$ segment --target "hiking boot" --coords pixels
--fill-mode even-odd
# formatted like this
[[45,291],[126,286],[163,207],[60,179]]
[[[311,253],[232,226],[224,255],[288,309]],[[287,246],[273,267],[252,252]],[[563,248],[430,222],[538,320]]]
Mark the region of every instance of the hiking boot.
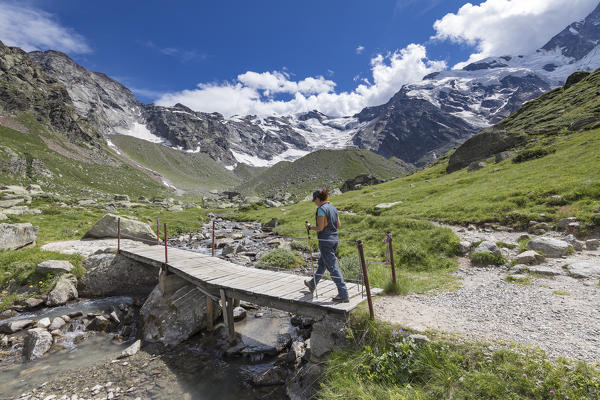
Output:
[[304,283],[307,288],[308,288],[311,293],[313,293],[315,289],[312,285],[311,286],[310,280],[305,280]]
[[339,295],[338,295],[332,298],[333,303],[334,302],[337,303],[349,303],[349,298],[347,297],[342,297]]

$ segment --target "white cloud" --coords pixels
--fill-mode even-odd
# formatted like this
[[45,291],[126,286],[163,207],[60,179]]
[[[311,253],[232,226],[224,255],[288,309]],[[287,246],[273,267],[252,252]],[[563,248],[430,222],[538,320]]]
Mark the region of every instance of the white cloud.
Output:
[[[448,40],[476,47],[476,53],[472,54],[467,63],[491,56],[498,56],[510,54],[528,54],[543,46],[552,37],[574,21],[585,18],[598,4],[598,0],[569,0],[567,5],[565,0],[487,0],[478,5],[468,3],[461,7],[456,14],[450,13],[434,23],[436,32],[435,39]],[[466,63],[460,63],[456,67],[461,68]]]
[[357,54],[361,54],[365,49],[365,47],[361,45],[360,45],[355,49],[356,53]]
[[[251,71],[238,75],[236,82],[217,84],[201,83],[194,89],[164,94],[155,102],[160,105],[171,105],[181,103],[197,111],[212,112],[216,111],[228,116],[236,114],[242,115],[251,114],[265,115],[294,113],[316,109],[326,114],[334,116],[351,115],[358,112],[364,107],[378,105],[386,102],[405,84],[417,81],[427,74],[445,69],[445,62],[428,60],[425,46],[412,44],[401,50],[385,55],[378,55],[371,59],[371,80],[365,79],[351,92],[334,93],[335,83],[322,77],[309,77],[299,81],[291,81],[289,73],[276,71],[259,73]],[[285,94],[292,97],[288,100],[274,99],[273,94]]]
[[19,47],[26,51],[53,49],[69,53],[89,53],[91,50],[84,37],[70,29],[60,25],[53,15],[38,9],[19,6],[7,3],[0,3],[0,40],[6,45]]

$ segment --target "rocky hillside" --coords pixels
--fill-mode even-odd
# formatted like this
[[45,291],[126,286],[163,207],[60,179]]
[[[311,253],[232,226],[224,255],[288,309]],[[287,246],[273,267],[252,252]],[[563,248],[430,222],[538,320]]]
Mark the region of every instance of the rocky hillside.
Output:
[[412,166],[399,160],[390,160],[366,150],[353,149],[345,150],[319,150],[303,157],[293,162],[281,162],[253,177],[237,188],[243,193],[253,193],[264,194],[274,198],[280,198],[287,192],[296,196],[300,200],[317,188],[322,187],[334,188],[339,187],[348,179],[352,179],[360,175],[371,175],[379,180],[387,180],[401,176],[412,170]]
[[449,158],[448,171],[452,172],[465,167],[472,163],[492,156],[508,150],[528,152],[532,158],[537,154],[541,156],[553,151],[552,143],[558,137],[571,134],[578,131],[594,129],[600,127],[600,69],[593,73],[581,72],[573,74],[568,80],[566,85],[553,90],[524,105],[520,110],[493,127],[484,130],[461,145]]

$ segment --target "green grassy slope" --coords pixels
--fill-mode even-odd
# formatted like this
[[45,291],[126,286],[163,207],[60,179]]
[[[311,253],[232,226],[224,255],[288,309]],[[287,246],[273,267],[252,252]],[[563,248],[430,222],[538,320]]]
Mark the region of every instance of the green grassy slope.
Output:
[[379,178],[388,179],[404,175],[407,170],[404,164],[385,158],[367,150],[355,149],[348,149],[344,150],[320,150],[309,154],[293,162],[281,162],[250,179],[249,181],[239,186],[240,191],[248,193],[273,194],[288,192],[303,197],[317,187],[338,187],[346,180],[361,174],[371,174]]
[[[135,196],[159,196],[167,194],[166,187],[139,170],[118,160],[106,151],[72,145],[59,134],[50,133],[30,116],[22,116],[19,121],[29,129],[27,134],[0,125],[0,184],[13,184],[26,185],[33,182],[55,193],[74,195],[82,195],[88,199],[95,193],[120,193]],[[16,174],[14,160],[25,160],[25,175]],[[50,171],[51,175],[39,174],[44,170]],[[52,143],[52,150],[46,143]]]
[[113,135],[109,138],[118,148],[136,162],[163,175],[168,179],[179,189],[190,191],[203,191],[213,189],[223,189],[232,187],[240,182],[239,178],[205,154],[201,153],[186,153],[129,136],[121,135]]

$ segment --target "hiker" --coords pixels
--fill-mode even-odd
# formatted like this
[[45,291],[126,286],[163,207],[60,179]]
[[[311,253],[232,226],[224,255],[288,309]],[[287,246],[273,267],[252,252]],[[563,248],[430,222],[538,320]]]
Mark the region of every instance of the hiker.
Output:
[[328,200],[329,194],[327,189],[321,189],[313,192],[313,201],[317,207],[316,214],[316,227],[306,223],[306,230],[316,230],[319,242],[320,257],[318,263],[318,268],[313,278],[304,282],[312,294],[327,268],[332,279],[336,285],[338,290],[338,295],[332,299],[335,302],[345,303],[349,302],[349,298],[348,291],[338,266],[335,253],[338,243],[338,230],[341,226],[337,210]]

